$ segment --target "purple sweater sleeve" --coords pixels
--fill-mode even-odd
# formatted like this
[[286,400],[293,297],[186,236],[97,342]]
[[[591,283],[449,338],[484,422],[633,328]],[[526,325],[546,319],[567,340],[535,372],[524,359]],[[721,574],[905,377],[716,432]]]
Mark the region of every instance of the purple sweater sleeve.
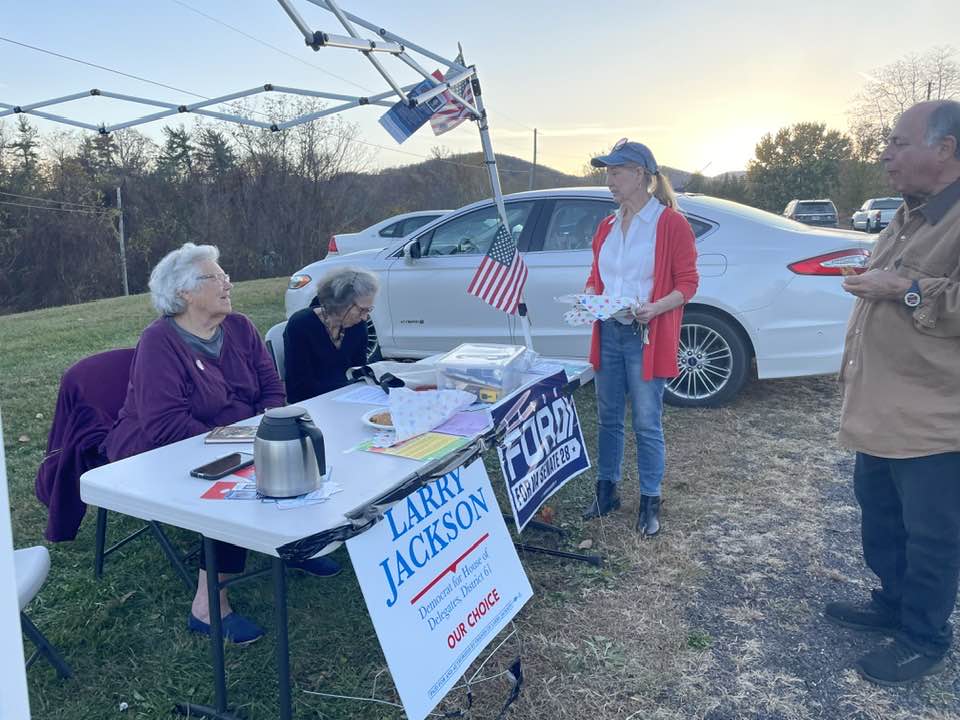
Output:
[[110,460],[115,460],[203,433],[218,425],[226,425],[257,415],[267,408],[284,406],[285,400],[284,389],[264,343],[252,322],[242,314],[232,314],[223,320],[224,344],[219,358],[211,359],[190,350],[167,320],[159,319],[145,329],[136,350],[127,397],[117,422],[108,434],[104,447]]
[[141,337],[131,373],[130,393],[134,396],[128,399],[127,406],[132,402],[137,412],[141,432],[147,447],[159,447],[204,432],[210,428],[192,415],[191,398],[195,388],[185,365],[190,361],[175,335],[163,319],[148,326]]

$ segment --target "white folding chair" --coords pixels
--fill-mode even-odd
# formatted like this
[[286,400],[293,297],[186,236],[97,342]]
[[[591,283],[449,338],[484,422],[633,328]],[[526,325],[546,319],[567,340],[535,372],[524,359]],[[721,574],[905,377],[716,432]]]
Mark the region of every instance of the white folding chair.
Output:
[[281,380],[284,381],[284,352],[283,333],[288,321],[284,321],[271,327],[267,332],[265,336],[265,343],[273,358]]
[[24,632],[31,640],[37,648],[25,664],[28,669],[41,654],[49,661],[61,678],[71,677],[71,670],[56,649],[27,616],[23,610],[37,594],[43,585],[48,575],[50,567],[50,560],[47,548],[42,546],[14,550],[16,582],[19,602],[21,626]]

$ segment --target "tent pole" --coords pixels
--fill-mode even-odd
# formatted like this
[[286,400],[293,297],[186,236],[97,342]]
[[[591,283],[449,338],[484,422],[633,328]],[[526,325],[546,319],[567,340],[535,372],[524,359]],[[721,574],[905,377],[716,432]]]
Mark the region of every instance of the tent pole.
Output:
[[[477,123],[484,155],[484,162],[488,171],[491,187],[501,223],[512,233],[512,229],[509,224],[503,200],[503,195],[497,168],[496,159],[492,147],[487,119],[487,114],[484,107],[479,80],[474,67],[470,68],[475,71],[471,82],[476,106],[479,112]],[[534,350],[530,326],[530,322],[524,297],[521,295],[518,311],[520,318],[526,347],[530,350]]]

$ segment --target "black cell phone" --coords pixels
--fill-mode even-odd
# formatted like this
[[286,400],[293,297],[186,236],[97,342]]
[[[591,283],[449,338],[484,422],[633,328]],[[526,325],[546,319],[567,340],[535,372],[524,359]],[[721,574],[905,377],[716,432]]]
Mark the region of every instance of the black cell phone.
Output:
[[189,472],[191,476],[206,480],[216,480],[253,464],[254,460],[253,454],[248,453],[236,452],[224,456],[194,469]]

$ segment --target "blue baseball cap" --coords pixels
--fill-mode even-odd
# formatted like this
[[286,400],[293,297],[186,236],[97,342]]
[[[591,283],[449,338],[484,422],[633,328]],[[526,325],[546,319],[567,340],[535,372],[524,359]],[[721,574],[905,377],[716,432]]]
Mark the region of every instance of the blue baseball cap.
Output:
[[642,143],[628,141],[626,137],[616,143],[609,154],[591,159],[591,165],[595,167],[605,167],[622,165],[626,163],[635,163],[655,175],[659,173],[659,167],[650,149]]

